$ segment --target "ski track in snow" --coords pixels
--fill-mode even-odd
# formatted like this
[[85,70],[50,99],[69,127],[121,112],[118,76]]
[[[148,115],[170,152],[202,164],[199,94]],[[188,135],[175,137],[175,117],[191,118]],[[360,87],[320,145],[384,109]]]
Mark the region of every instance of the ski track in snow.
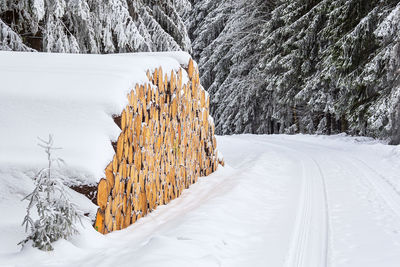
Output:
[[[339,267],[398,267],[400,263],[400,156],[391,152],[391,147],[379,144],[371,144],[366,141],[359,144],[348,137],[283,136],[279,135],[267,136],[239,135],[218,138],[218,143],[228,165],[210,176],[202,178],[179,198],[158,209],[129,228],[103,236],[94,231],[88,223],[82,233],[70,242],[60,241],[56,243],[54,252],[44,253],[30,248],[20,252],[0,254],[0,266],[202,266]],[[7,224],[8,230],[20,233],[18,229]]]
[[297,155],[297,158],[301,159],[301,176],[302,184],[301,184],[299,201],[292,239],[285,266],[290,267],[298,267],[317,266],[326,267],[328,256],[328,218],[327,195],[324,175],[320,166],[314,158],[305,153],[298,153],[295,149],[282,145],[278,145],[272,142],[264,142],[260,144],[270,147],[276,146],[280,149],[287,150]]
[[[362,155],[355,156],[351,151],[341,151],[334,146],[329,147],[325,145],[313,144],[306,142],[296,142],[285,140],[286,145],[304,152],[313,157],[315,162],[319,167],[322,177],[324,175],[322,170],[332,172],[332,168],[337,172],[328,174],[329,184],[327,191],[332,191],[332,187],[341,187],[340,191],[333,190],[332,197],[330,197],[331,205],[335,207],[330,212],[334,218],[332,222],[327,222],[329,232],[333,232],[328,241],[327,254],[327,266],[334,266],[398,266],[400,261],[397,255],[399,251],[399,242],[398,229],[400,225],[400,196],[394,185],[390,180],[372,168],[366,162],[356,157],[362,157]],[[326,266],[313,264],[307,266]],[[378,154],[374,160],[379,160]]]

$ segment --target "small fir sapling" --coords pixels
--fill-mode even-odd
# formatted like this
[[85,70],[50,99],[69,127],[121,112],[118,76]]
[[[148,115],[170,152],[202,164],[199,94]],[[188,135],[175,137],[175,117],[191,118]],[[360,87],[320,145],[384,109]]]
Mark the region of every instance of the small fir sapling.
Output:
[[[29,202],[27,209],[27,213],[22,224],[25,228],[26,233],[29,229],[29,235],[18,244],[24,246],[31,240],[33,246],[45,251],[49,251],[53,250],[52,243],[62,238],[66,239],[74,234],[78,233],[77,229],[74,224],[78,221],[81,221],[81,214],[77,211],[75,207],[69,200],[63,184],[59,178],[52,173],[54,162],[58,163],[63,162],[62,159],[53,157],[53,151],[61,148],[55,148],[53,138],[50,134],[48,140],[39,139],[38,145],[43,148],[47,156],[48,166],[37,173],[34,178],[35,188],[32,193],[26,196],[23,200],[28,200]],[[36,210],[38,217],[36,220],[32,218],[31,213],[34,206],[36,206]]]

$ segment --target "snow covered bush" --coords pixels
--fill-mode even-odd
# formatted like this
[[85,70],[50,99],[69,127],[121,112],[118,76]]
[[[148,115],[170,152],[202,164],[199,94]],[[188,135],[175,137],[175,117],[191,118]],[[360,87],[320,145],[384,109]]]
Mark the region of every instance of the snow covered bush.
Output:
[[[52,174],[53,163],[58,163],[63,161],[59,158],[53,158],[53,151],[58,149],[53,146],[53,137],[50,135],[48,140],[43,140],[39,138],[39,146],[43,148],[47,156],[48,162],[48,166],[38,172],[34,178],[35,188],[32,193],[26,196],[23,200],[30,200],[27,209],[27,213],[23,221],[26,231],[30,230],[29,234],[24,240],[19,243],[23,246],[32,240],[32,246],[47,251],[53,250],[52,243],[62,238],[66,239],[74,234],[78,232],[73,223],[80,221],[80,213],[76,210],[74,206],[68,199],[62,183],[56,176]],[[36,208],[38,219],[34,219],[31,214],[34,205]]]

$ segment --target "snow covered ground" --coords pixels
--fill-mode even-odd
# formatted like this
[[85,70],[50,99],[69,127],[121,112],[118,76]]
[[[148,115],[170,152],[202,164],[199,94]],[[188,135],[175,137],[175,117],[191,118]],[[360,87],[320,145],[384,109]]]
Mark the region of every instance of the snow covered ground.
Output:
[[[0,177],[0,188],[10,188],[0,192],[0,232],[0,266],[207,266],[285,266],[322,267],[326,266],[371,267],[400,267],[400,147],[386,145],[370,139],[341,136],[298,136],[275,135],[267,136],[239,135],[218,138],[219,149],[223,152],[227,165],[208,177],[202,178],[179,198],[158,209],[129,228],[103,236],[97,233],[87,221],[81,230],[81,234],[70,241],[58,241],[53,252],[43,252],[30,248],[20,251],[16,244],[24,235],[20,225],[26,204],[19,201],[24,193],[30,191],[32,186],[27,176],[13,187],[5,186],[10,180]],[[92,209],[87,200],[76,200],[81,208]]]

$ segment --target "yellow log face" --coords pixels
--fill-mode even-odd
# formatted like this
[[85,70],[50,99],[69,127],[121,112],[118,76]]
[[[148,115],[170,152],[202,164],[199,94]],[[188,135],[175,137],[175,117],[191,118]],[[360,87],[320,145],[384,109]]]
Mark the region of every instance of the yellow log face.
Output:
[[109,195],[110,191],[114,185],[114,181],[113,166],[111,162],[107,167],[105,171],[106,178],[108,186],[108,193]]
[[111,198],[109,198],[108,204],[105,211],[105,225],[107,229],[109,232],[112,231],[112,222],[111,205]]
[[158,87],[161,88],[164,86],[163,75],[162,68],[160,67],[158,71],[158,76],[159,78],[158,83]]
[[123,195],[125,192],[126,182],[125,180],[121,180],[120,185],[119,194]]
[[133,163],[133,157],[134,153],[133,150],[133,146],[131,145],[129,145],[128,150],[128,163],[131,164]]
[[114,155],[112,165],[113,172],[115,175],[118,171],[118,162],[117,157],[118,156]]
[[103,212],[99,209],[98,209],[96,217],[95,228],[97,231],[103,234],[104,234],[105,224],[105,217],[104,212]]
[[123,227],[122,227],[123,229],[127,227],[131,224],[131,219],[132,207],[130,201],[128,201],[127,208],[127,210],[124,218]]
[[153,80],[152,81],[155,86],[157,83],[158,71],[156,71],[158,70],[154,71],[153,76]]
[[121,127],[122,131],[124,131],[126,127],[126,114],[125,109],[122,113],[121,118]]
[[115,181],[114,186],[112,192],[112,196],[113,198],[118,194],[120,190],[121,178],[121,173],[118,173],[115,177]]
[[118,205],[118,197],[117,197],[119,195],[116,195],[116,196],[112,201],[111,206],[111,215],[114,216],[116,215],[116,213]]
[[[182,76],[182,69],[179,69],[178,73],[177,86],[180,91],[182,88],[182,81],[183,83]],[[179,93],[180,95],[180,92]]]
[[124,158],[121,163],[122,175],[122,179],[126,179],[127,177],[128,172],[127,167],[126,161]]
[[133,178],[131,177],[129,178],[128,179],[126,185],[126,195],[129,196],[130,196],[130,195],[132,191]]
[[105,179],[101,179],[98,185],[97,199],[97,203],[100,208],[100,209],[104,211],[106,207],[109,193],[107,180]]
[[122,211],[125,215],[127,213],[128,203],[127,201],[128,199],[126,194],[124,194],[122,198],[122,204],[121,202],[122,206]]
[[116,152],[112,160],[105,169],[105,178],[98,183],[98,200],[99,210],[96,217],[95,227],[100,232],[104,234],[125,228],[161,205],[166,204],[171,200],[177,197],[201,176],[208,175],[215,171],[218,164],[224,165],[223,160],[217,161],[216,141],[214,134],[214,125],[208,121],[209,111],[209,98],[200,85],[198,70],[190,59],[187,71],[190,81],[183,85],[183,72],[181,68],[178,72],[172,71],[170,78],[163,71],[161,67],[151,72],[147,72],[150,83],[138,84],[127,96],[129,105],[121,112],[121,132],[116,143]]
[[125,135],[121,134],[118,139],[117,142],[117,154],[116,152],[117,158],[117,162],[121,162],[123,153],[124,140],[124,136]]
[[194,70],[194,63],[192,59],[190,59],[188,66],[188,75],[191,80],[193,78]]
[[123,221],[122,208],[119,206],[117,209],[115,217],[116,226],[116,230],[121,230],[122,223]]
[[132,99],[132,104],[133,112],[137,113],[135,112],[137,112],[138,96],[138,92],[139,88],[137,85],[136,89],[137,88],[133,94]]

